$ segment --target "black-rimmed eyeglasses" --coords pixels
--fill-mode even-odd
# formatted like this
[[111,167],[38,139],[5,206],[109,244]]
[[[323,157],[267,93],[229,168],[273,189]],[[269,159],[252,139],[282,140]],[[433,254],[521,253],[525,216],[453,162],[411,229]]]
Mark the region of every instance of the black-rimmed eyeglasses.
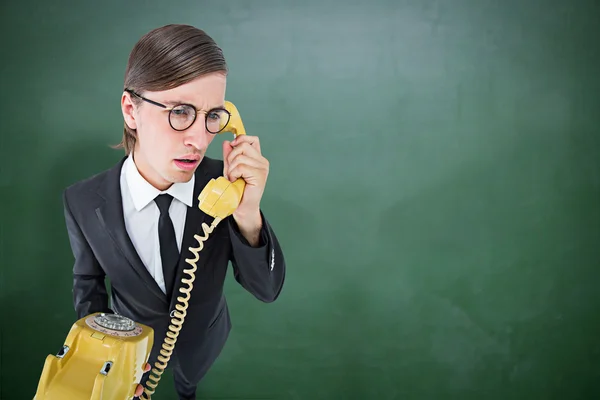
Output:
[[[200,110],[189,104],[180,104],[172,107],[168,107],[162,104],[144,97],[140,95],[131,89],[123,89],[127,92],[149,103],[162,108],[169,112],[168,117],[169,123],[172,128],[177,131],[182,131],[188,129],[195,121]],[[224,108],[215,108],[206,112],[205,124],[207,131],[213,134],[221,132],[225,127],[229,121],[230,117],[230,113]]]

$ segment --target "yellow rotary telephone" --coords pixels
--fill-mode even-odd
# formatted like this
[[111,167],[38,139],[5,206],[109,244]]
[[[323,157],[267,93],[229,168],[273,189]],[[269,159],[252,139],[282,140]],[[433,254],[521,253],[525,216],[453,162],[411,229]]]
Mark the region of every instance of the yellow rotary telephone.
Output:
[[[144,373],[143,368],[147,362],[153,345],[153,328],[135,322],[123,316],[115,314],[94,313],[77,321],[70,330],[63,346],[57,355],[47,355],[34,400],[131,400]],[[218,177],[208,183],[198,197],[200,210],[214,218],[212,225],[202,224],[203,236],[193,235],[199,245],[188,249],[195,257],[185,259],[191,267],[182,271],[190,277],[181,279],[186,286],[178,290],[185,295],[177,297],[178,302],[157,361],[152,369],[141,398],[149,400],[154,393],[162,374],[166,368],[171,356],[180,331],[185,319],[200,252],[209,236],[218,224],[235,211],[241,200],[245,187],[245,181],[241,178],[231,183],[226,177]],[[230,132],[237,136],[246,134],[239,112],[233,103],[226,101],[225,106],[231,115],[227,125],[219,133]]]

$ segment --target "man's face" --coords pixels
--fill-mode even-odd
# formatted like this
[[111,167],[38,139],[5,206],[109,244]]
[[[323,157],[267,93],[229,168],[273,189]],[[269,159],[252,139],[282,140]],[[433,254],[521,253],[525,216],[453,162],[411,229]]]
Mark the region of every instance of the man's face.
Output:
[[[158,106],[142,101],[138,106],[133,106],[130,93],[124,93],[122,100],[123,115],[128,126],[137,130],[137,140],[133,154],[136,165],[142,176],[161,191],[167,189],[172,183],[189,181],[204,156],[209,145],[216,135],[206,130],[206,112],[215,108],[224,107],[226,84],[226,76],[222,73],[210,73],[178,87],[164,91],[139,93],[143,97],[170,107],[180,104],[191,104],[199,111],[194,122],[188,129],[181,131],[174,130],[169,123],[169,112]],[[182,162],[183,159],[194,160],[191,162]]]

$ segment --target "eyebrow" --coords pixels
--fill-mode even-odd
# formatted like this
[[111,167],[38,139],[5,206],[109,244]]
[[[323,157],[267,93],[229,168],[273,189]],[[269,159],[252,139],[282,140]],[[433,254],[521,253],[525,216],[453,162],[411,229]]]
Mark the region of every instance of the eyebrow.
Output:
[[[180,100],[177,100],[173,101],[165,101],[161,103],[170,106],[175,106],[185,104],[193,106],[196,110],[198,108],[193,104],[192,103]],[[209,110],[218,109],[225,109],[225,105],[223,104],[216,106],[209,109]]]
[[188,104],[190,103],[182,101],[178,100],[174,100],[176,101],[166,101],[162,102],[163,104],[168,105],[175,106],[173,105]]

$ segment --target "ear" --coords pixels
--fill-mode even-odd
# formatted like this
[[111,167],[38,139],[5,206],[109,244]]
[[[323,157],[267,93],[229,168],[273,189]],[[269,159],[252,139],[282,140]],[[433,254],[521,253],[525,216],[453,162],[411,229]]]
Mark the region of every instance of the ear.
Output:
[[137,126],[134,113],[134,106],[131,97],[130,93],[124,91],[122,95],[121,104],[122,113],[125,121],[129,128],[134,130],[137,129]]

